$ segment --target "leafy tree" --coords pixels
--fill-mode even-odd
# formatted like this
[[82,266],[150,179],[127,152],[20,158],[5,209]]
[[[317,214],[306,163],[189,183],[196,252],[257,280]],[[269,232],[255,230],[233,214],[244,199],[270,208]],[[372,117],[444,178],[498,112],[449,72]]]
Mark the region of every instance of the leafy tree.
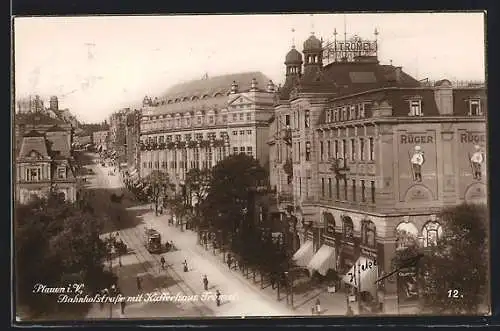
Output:
[[103,262],[107,254],[106,249],[98,234],[102,228],[102,222],[94,215],[83,209],[78,208],[76,204],[64,203],[52,196],[45,200],[39,199],[27,205],[17,205],[15,211],[15,222],[14,229],[15,241],[14,245],[16,284],[16,300],[18,307],[28,307],[29,313],[35,316],[52,312],[57,308],[66,309],[69,305],[57,305],[56,300],[56,295],[33,293],[33,289],[36,284],[43,284],[50,287],[67,287],[68,275],[76,275],[86,287],[85,291],[94,292],[103,286],[99,281],[105,278]]
[[182,223],[182,221],[183,217],[187,215],[188,211],[187,207],[186,207],[184,198],[180,195],[175,195],[170,198],[167,201],[168,208],[169,208],[172,214],[176,217],[177,221]]
[[[257,160],[250,156],[243,154],[238,154],[226,158],[217,164],[213,169],[208,191],[207,195],[202,204],[201,209],[206,218],[210,220],[215,228],[223,231],[223,233],[234,232],[241,227],[241,223],[245,220],[252,220],[253,214],[252,198],[255,188],[266,179],[266,172],[260,165]],[[245,217],[243,212],[243,210],[248,211]]]
[[210,169],[206,168],[202,169],[192,168],[187,172],[186,177],[186,186],[189,192],[189,199],[190,204],[194,198],[195,202],[195,213],[198,217],[200,214],[200,206],[206,197],[208,193],[211,177],[211,173]]
[[[398,252],[395,262],[396,266],[422,252],[423,256],[418,263],[418,276],[420,292],[420,303],[423,311],[435,314],[477,314],[484,313],[483,309],[488,297],[488,284],[487,277],[489,268],[488,263],[489,259],[488,250],[488,211],[486,205],[463,204],[447,208],[440,213],[440,223],[443,228],[443,234],[436,246],[422,248],[415,245],[409,245],[407,249]],[[453,290],[457,291],[455,296]]]
[[155,214],[158,215],[158,209],[161,203],[162,203],[162,199],[166,194],[168,190],[169,186],[169,178],[167,173],[157,170],[153,170],[148,176],[144,178],[144,182],[149,186],[150,197],[155,206]]

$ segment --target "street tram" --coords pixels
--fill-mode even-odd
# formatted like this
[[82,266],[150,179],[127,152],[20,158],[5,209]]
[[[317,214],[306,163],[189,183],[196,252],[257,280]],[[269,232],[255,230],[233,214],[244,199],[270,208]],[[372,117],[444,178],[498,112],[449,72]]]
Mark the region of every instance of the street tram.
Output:
[[153,229],[147,228],[145,231],[145,245],[148,251],[153,254],[162,252],[161,236],[159,232],[158,231]]

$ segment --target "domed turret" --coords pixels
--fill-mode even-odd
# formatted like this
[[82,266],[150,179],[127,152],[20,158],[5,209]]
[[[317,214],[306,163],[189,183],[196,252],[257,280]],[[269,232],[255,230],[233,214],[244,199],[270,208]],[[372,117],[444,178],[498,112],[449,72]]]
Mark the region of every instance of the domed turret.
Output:
[[315,51],[323,49],[322,48],[322,43],[314,34],[310,34],[312,35],[303,43],[303,47],[304,51],[308,51],[313,50]]
[[304,76],[309,77],[316,77],[321,70],[322,66],[322,52],[323,54],[322,45],[322,40],[320,40],[312,33],[308,39],[303,43],[304,48],[303,51],[305,60],[304,63]]
[[285,64],[302,64],[302,54],[296,50],[295,46],[292,46],[292,49],[287,53],[286,57]]

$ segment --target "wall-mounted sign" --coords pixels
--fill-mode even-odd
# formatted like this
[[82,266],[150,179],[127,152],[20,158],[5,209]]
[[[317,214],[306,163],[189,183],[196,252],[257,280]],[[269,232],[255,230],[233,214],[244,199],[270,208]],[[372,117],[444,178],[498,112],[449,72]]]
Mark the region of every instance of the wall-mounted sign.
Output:
[[468,132],[464,133],[461,133],[460,136],[460,142],[463,143],[467,143],[482,144],[486,143],[486,135],[484,134],[480,134]]

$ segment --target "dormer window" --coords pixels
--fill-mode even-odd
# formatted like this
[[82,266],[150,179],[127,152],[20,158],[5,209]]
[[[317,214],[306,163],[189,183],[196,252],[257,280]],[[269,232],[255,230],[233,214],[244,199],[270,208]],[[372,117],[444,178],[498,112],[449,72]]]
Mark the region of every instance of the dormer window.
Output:
[[469,102],[469,110],[468,115],[471,116],[482,116],[483,114],[481,107],[481,104],[480,99],[470,99]]
[[65,179],[66,177],[66,168],[64,167],[58,167],[57,172],[57,178],[60,179]]
[[409,116],[423,116],[422,105],[422,104],[421,100],[417,99],[414,99],[409,101],[410,105],[410,111]]

